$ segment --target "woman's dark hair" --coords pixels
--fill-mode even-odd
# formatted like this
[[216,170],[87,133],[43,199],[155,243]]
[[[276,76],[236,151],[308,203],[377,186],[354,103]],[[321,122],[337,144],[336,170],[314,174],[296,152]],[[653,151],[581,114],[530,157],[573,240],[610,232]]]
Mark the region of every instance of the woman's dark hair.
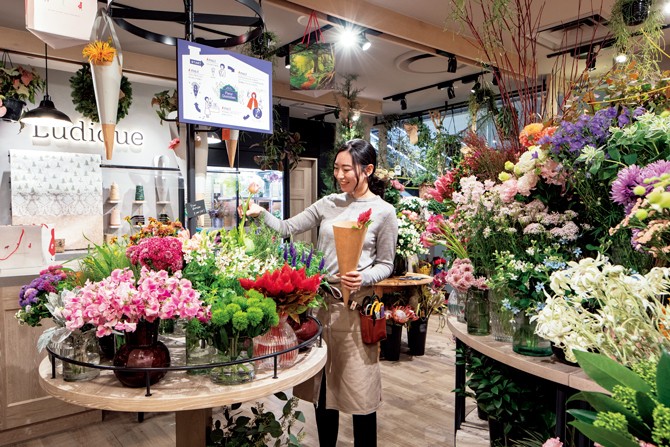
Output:
[[[363,167],[370,164],[373,165],[373,171],[367,178],[370,191],[384,199],[385,183],[375,176],[377,161],[377,155],[376,150],[368,141],[361,139],[352,139],[343,144],[337,151],[336,158],[339,153],[347,151],[351,154],[354,172],[356,173],[357,179],[360,174]],[[356,186],[358,188],[358,179]]]

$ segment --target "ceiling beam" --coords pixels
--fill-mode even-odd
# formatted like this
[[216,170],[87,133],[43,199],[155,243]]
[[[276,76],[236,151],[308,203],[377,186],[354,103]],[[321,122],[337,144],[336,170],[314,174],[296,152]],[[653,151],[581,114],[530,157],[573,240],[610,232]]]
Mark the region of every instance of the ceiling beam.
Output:
[[383,33],[375,38],[383,38],[390,35],[389,41],[424,52],[435,54],[435,49],[455,54],[462,63],[479,66],[480,62],[484,60],[485,54],[477,49],[476,42],[452,31],[446,30],[431,24],[361,0],[264,0],[264,3],[303,14],[308,14],[313,10],[323,14],[318,20],[326,20],[326,15],[330,15],[365,28],[369,28]]
[[[176,81],[176,65],[175,60],[124,51],[123,56],[124,62],[123,70],[125,74],[132,74],[165,80]],[[0,27],[0,40],[3,44],[3,49],[12,53],[36,57],[35,66],[42,66],[44,54],[44,43],[30,32],[8,28]],[[321,96],[314,96],[312,92],[301,93],[290,89],[288,84],[273,80],[273,97],[313,104],[325,105],[334,107],[338,106],[333,93],[329,91]],[[51,60],[72,64],[72,72],[76,71],[85,61],[81,53],[82,45],[58,50],[48,49],[49,60]],[[361,106],[360,113],[378,115],[382,114],[382,101],[359,97]],[[148,80],[144,82],[150,83],[152,81]]]

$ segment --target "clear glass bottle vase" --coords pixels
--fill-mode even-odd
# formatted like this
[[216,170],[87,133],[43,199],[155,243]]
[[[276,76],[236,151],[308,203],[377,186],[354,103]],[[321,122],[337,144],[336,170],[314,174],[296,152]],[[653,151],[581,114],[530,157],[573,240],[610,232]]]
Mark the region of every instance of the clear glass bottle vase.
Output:
[[[60,355],[68,359],[84,363],[96,365],[100,363],[100,354],[98,341],[94,329],[86,331],[75,330],[60,344],[59,349]],[[100,370],[94,367],[84,366],[73,363],[63,360],[63,380],[70,382],[90,380],[99,376]]]
[[[260,356],[281,351],[298,345],[298,340],[294,330],[287,321],[289,314],[282,313],[280,316],[280,322],[266,333],[253,339],[255,356]],[[288,368],[294,365],[297,359],[298,353],[298,349],[284,353],[278,356],[278,368]],[[274,358],[270,357],[256,362],[259,369],[270,369],[274,367]]]

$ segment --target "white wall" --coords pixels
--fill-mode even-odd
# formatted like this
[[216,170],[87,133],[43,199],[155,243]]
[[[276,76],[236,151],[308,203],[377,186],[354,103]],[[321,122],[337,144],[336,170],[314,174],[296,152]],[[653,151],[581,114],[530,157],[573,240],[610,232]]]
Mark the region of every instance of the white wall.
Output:
[[[116,129],[122,142],[134,140],[136,144],[116,144],[112,160],[105,160],[104,143],[73,141],[70,136],[81,140],[81,126],[87,140],[92,132],[95,136],[100,129],[99,123],[94,125],[75,111],[70,95],[69,79],[73,74],[49,69],[49,93],[57,108],[67,114],[79,129],[51,129],[26,126],[20,132],[20,124],[0,121],[0,225],[11,224],[11,204],[9,154],[10,149],[53,151],[102,154],[103,164],[118,165],[153,166],[156,156],[166,155],[169,167],[177,167],[176,158],[168,146],[170,136],[167,124],[161,125],[157,116],[150,104],[152,95],[168,87],[132,82],[133,100],[127,116],[119,122]],[[146,217],[165,212],[173,219],[178,212],[177,198],[178,172],[167,172],[163,174],[168,179],[170,204],[157,209],[155,194],[155,172],[150,171],[103,168],[103,191],[104,211],[107,215],[113,206],[106,202],[111,182],[119,183],[121,199],[121,217],[142,212]],[[144,186],[146,201],[141,208],[132,204],[135,188],[139,183]],[[131,229],[125,224],[118,230],[105,229],[105,233],[128,233]],[[61,139],[40,138],[48,133]],[[41,93],[36,105],[28,104],[29,109],[36,107],[42,98]],[[108,225],[108,214],[103,221]],[[62,139],[64,134],[68,139]]]

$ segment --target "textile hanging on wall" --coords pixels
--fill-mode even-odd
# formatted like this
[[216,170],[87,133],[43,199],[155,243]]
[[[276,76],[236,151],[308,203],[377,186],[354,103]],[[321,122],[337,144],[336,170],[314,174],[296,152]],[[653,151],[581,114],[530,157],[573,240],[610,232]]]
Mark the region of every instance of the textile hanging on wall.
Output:
[[56,239],[65,239],[65,248],[69,250],[86,248],[92,242],[98,244],[103,243],[103,212],[101,155],[20,150],[10,150],[11,187],[12,225],[49,223],[54,225]]

